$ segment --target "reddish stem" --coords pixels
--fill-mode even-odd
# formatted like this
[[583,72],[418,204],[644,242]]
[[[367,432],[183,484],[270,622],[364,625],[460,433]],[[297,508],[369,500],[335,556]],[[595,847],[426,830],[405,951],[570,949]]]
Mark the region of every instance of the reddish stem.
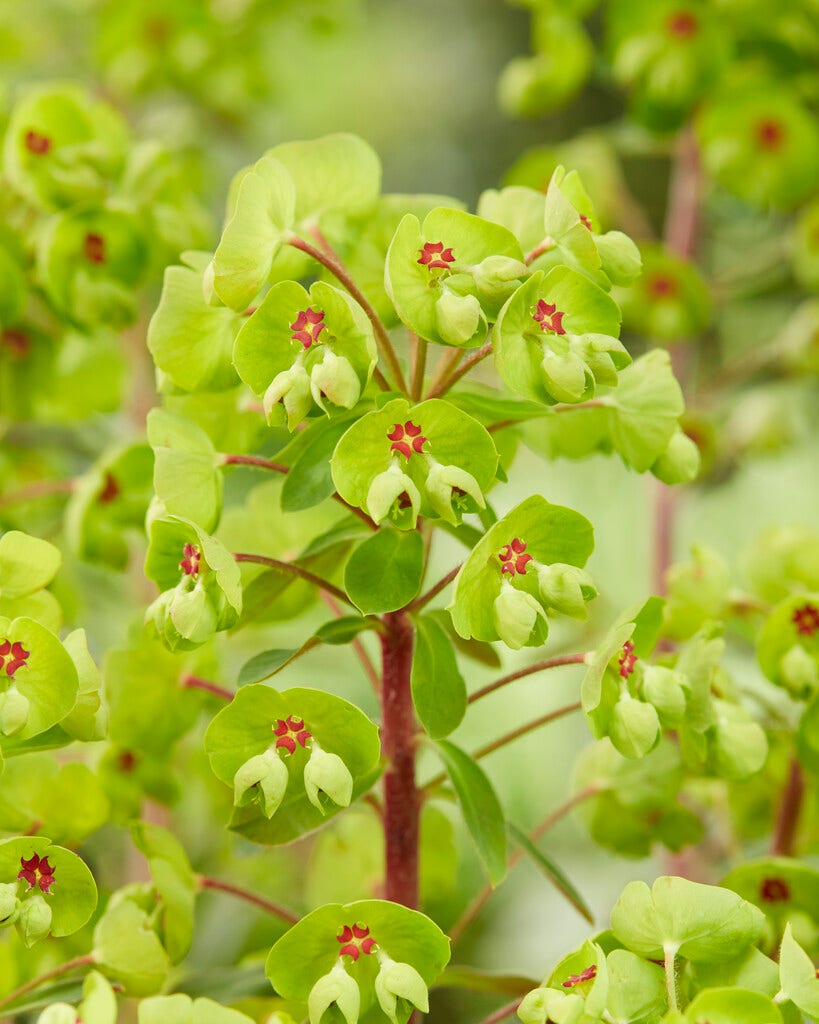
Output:
[[411,621],[403,610],[384,615],[385,630],[382,636],[382,748],[387,764],[384,780],[384,820],[386,851],[385,895],[387,899],[415,909],[418,903],[419,796],[415,779],[415,720],[410,685],[414,635]]
[[500,678],[476,691],[469,697],[468,702],[473,703],[502,687],[519,679],[549,669],[574,664],[584,664],[587,656],[584,652],[570,655],[557,656],[537,662]]
[[23,996],[51,980],[80,967],[89,966],[97,962],[94,953],[89,953],[60,964],[16,989],[0,1000],[0,1008],[11,1005]]
[[353,603],[344,591],[306,569],[296,564],[257,554],[245,553],[234,553],[235,562],[258,564],[297,576],[332,595],[339,600],[353,607]]
[[[356,636],[351,640],[351,646],[375,692],[379,694],[381,683],[378,672],[360,638]],[[341,617],[346,613],[330,594],[323,590],[318,595],[337,617]]]
[[48,497],[72,494],[76,487],[76,480],[70,479],[37,481],[26,485],[16,490],[0,495],[0,507],[6,507]]
[[228,454],[223,457],[223,465],[247,465],[270,470],[286,475],[289,471],[289,467],[266,458],[258,456],[235,454]]
[[771,846],[771,854],[777,856],[793,856],[796,833],[803,801],[805,787],[804,776],[797,756],[792,756],[778,812],[775,830]]
[[521,997],[501,1007],[485,1018],[480,1024],[498,1024],[515,1013],[522,1001]]
[[527,266],[536,260],[540,256],[554,248],[556,244],[551,237],[546,237],[529,252],[525,255],[525,262]]
[[227,702],[231,702],[235,695],[233,692],[214,683],[193,675],[186,675],[181,678],[179,685],[183,688],[195,689],[212,694]]
[[406,609],[410,612],[415,612],[421,609],[432,600],[453,581],[460,571],[462,566],[459,564],[448,573],[425,593],[416,597]]
[[436,384],[433,384],[427,394],[427,398],[435,397],[445,393],[476,365],[492,353],[492,342],[488,341],[464,360],[459,366]]
[[235,885],[207,876],[199,876],[199,884],[201,888],[225,893],[250,903],[265,911],[274,915],[291,924],[297,924],[300,917],[291,911],[259,895]]

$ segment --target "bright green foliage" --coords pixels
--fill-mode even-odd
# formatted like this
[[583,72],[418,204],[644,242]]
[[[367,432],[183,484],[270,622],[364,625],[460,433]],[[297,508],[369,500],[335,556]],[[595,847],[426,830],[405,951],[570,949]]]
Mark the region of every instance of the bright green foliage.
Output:
[[75,1024],[79,1020],[81,1024],[116,1024],[117,1016],[117,999],[112,987],[102,974],[96,971],[89,971],[84,980],[82,990],[83,998],[76,1007],[63,1002],[51,1004],[38,1018],[37,1024]]
[[139,1009],[139,1024],[251,1024],[251,1019],[242,1013],[225,1007],[207,998],[200,998],[193,1000],[182,993],[169,996],[157,996],[141,1001]]
[[615,295],[622,310],[624,326],[643,335],[670,341],[688,338],[701,332],[708,324],[711,312],[711,299],[706,285],[696,268],[658,245],[642,245],[641,250],[643,271],[639,279],[627,289],[617,289]]
[[156,932],[152,930],[150,915],[139,903],[148,903],[147,894],[141,894],[136,886],[130,891],[123,889],[113,895],[94,930],[94,951],[96,959],[105,973],[113,974],[125,987],[129,995],[149,995],[159,991],[166,977],[171,964]]

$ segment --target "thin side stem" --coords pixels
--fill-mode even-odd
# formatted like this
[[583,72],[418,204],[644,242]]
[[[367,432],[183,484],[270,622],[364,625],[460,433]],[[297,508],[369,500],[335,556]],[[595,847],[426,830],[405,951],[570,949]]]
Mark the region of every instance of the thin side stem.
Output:
[[554,248],[556,244],[552,237],[547,236],[530,251],[525,255],[525,262],[527,266],[534,262],[540,256]]
[[797,756],[791,756],[788,773],[779,807],[776,824],[771,846],[771,854],[777,856],[794,856],[795,838],[803,802],[805,787],[803,771]]
[[467,358],[437,385],[429,390],[427,397],[435,397],[445,393],[477,364],[491,354],[493,344],[489,341]]
[[77,968],[92,965],[97,961],[93,953],[88,953],[68,961],[55,967],[34,979],[29,981],[12,992],[0,1001],[0,1008],[11,1005],[23,996],[55,978],[59,977]]
[[[379,674],[360,638],[356,635],[351,642],[351,646],[359,661],[367,677],[376,693],[380,692],[381,682]],[[340,617],[344,615],[344,611],[331,595],[325,591],[320,591],[320,597],[336,616]]]
[[[553,811],[529,833],[529,838],[533,843],[537,841],[581,803],[600,792],[601,786],[590,785],[567,799]],[[449,934],[453,945],[456,943],[479,914],[495,890],[491,884],[487,884],[468,905],[461,916],[450,930]],[[524,858],[524,850],[518,849],[508,857],[508,870],[510,871]]]
[[[554,710],[520,726],[485,745],[471,754],[472,760],[479,760],[491,754],[521,737],[543,726],[580,709],[582,704],[578,701]],[[425,792],[430,791],[445,782],[447,777],[445,773],[441,773],[432,778],[423,788]]]
[[441,393],[441,385],[444,380],[457,366],[464,357],[464,350],[457,348],[452,348],[442,353],[435,368],[430,384],[425,397],[430,398],[440,394]]
[[402,610],[384,615],[385,630],[382,636],[382,724],[381,728],[382,748],[387,764],[384,776],[384,816],[386,877],[385,882],[385,899],[413,908],[418,906],[419,796],[415,779],[415,734],[416,726],[411,694],[410,681],[414,636],[411,620]]
[[453,581],[460,571],[462,565],[460,564],[451,570],[431,588],[428,591],[414,599],[407,608],[407,612],[416,612],[425,606],[432,600]]
[[179,685],[183,688],[200,690],[218,697],[226,702],[231,702],[235,695],[233,692],[214,683],[193,675],[185,675],[180,680]]
[[468,703],[473,703],[503,687],[517,680],[548,669],[574,664],[584,664],[587,657],[586,653],[575,654],[558,656],[540,661],[504,676],[476,691],[468,698]]
[[236,885],[207,876],[199,875],[198,880],[200,889],[206,889],[226,893],[251,904],[273,915],[290,924],[296,924],[301,919],[295,913],[257,894]]
[[420,401],[423,394],[423,386],[428,350],[428,342],[413,333],[410,334],[412,372],[411,377],[411,396],[414,401]]
[[515,1013],[522,1001],[521,997],[501,1007],[485,1018],[480,1024],[498,1024]]
[[261,555],[242,553],[234,553],[233,557],[237,562],[258,564],[292,574],[299,577],[332,595],[350,606],[355,607],[344,591],[306,569],[295,564]]
[[0,507],[7,507],[47,497],[69,495],[75,490],[76,482],[72,477],[68,479],[40,481],[30,483],[16,490],[0,495]]
[[324,248],[318,248],[306,240],[298,237],[292,237],[289,241],[290,245],[308,254],[328,269],[347,290],[362,308],[372,324],[378,349],[385,363],[394,384],[403,394],[408,394],[408,388],[397,355],[384,325],[377,313],[355,282],[337,254],[324,240]]

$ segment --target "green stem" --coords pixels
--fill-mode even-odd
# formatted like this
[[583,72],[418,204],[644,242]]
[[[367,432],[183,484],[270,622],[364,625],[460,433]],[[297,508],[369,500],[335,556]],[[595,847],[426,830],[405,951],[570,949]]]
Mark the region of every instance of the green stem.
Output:
[[297,576],[323,590],[352,607],[356,607],[344,591],[299,565],[256,554],[234,553],[233,558],[240,563],[247,563],[258,564]]
[[80,967],[93,965],[96,961],[96,957],[92,952],[75,958],[57,966],[21,986],[0,1000],[0,1009],[11,1005],[25,995],[51,980]]
[[664,965],[669,1009],[675,1011],[679,1010],[676,982],[676,971],[675,967],[676,953],[676,949],[672,947],[664,947]]
[[428,398],[436,397],[445,393],[477,364],[492,353],[492,342],[488,341],[468,357],[456,368],[436,384],[431,387],[427,395]]
[[238,886],[204,875],[199,875],[198,882],[200,889],[216,891],[231,895],[255,906],[273,915],[290,924],[296,924],[300,920],[299,916],[287,909],[257,894]]
[[319,248],[302,238],[295,236],[288,240],[290,245],[306,253],[328,269],[347,290],[362,308],[372,324],[377,346],[395,385],[403,394],[408,394],[408,388],[397,356],[385,327],[377,313],[353,279],[339,257],[326,241],[323,248]]
[[411,332],[410,337],[412,356],[411,396],[414,401],[420,401],[423,394],[423,387],[428,349],[428,343],[426,339],[420,338]]

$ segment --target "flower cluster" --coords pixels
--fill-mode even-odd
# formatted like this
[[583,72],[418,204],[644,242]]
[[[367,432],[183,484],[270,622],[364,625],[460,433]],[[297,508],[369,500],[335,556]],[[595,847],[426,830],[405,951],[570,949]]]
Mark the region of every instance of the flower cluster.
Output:
[[41,857],[33,851],[29,858],[20,857],[20,869],[15,882],[0,884],[0,928],[15,925],[23,941],[30,946],[49,933],[52,921],[52,908],[43,896],[50,896],[55,882],[55,868],[50,865],[48,857]]

